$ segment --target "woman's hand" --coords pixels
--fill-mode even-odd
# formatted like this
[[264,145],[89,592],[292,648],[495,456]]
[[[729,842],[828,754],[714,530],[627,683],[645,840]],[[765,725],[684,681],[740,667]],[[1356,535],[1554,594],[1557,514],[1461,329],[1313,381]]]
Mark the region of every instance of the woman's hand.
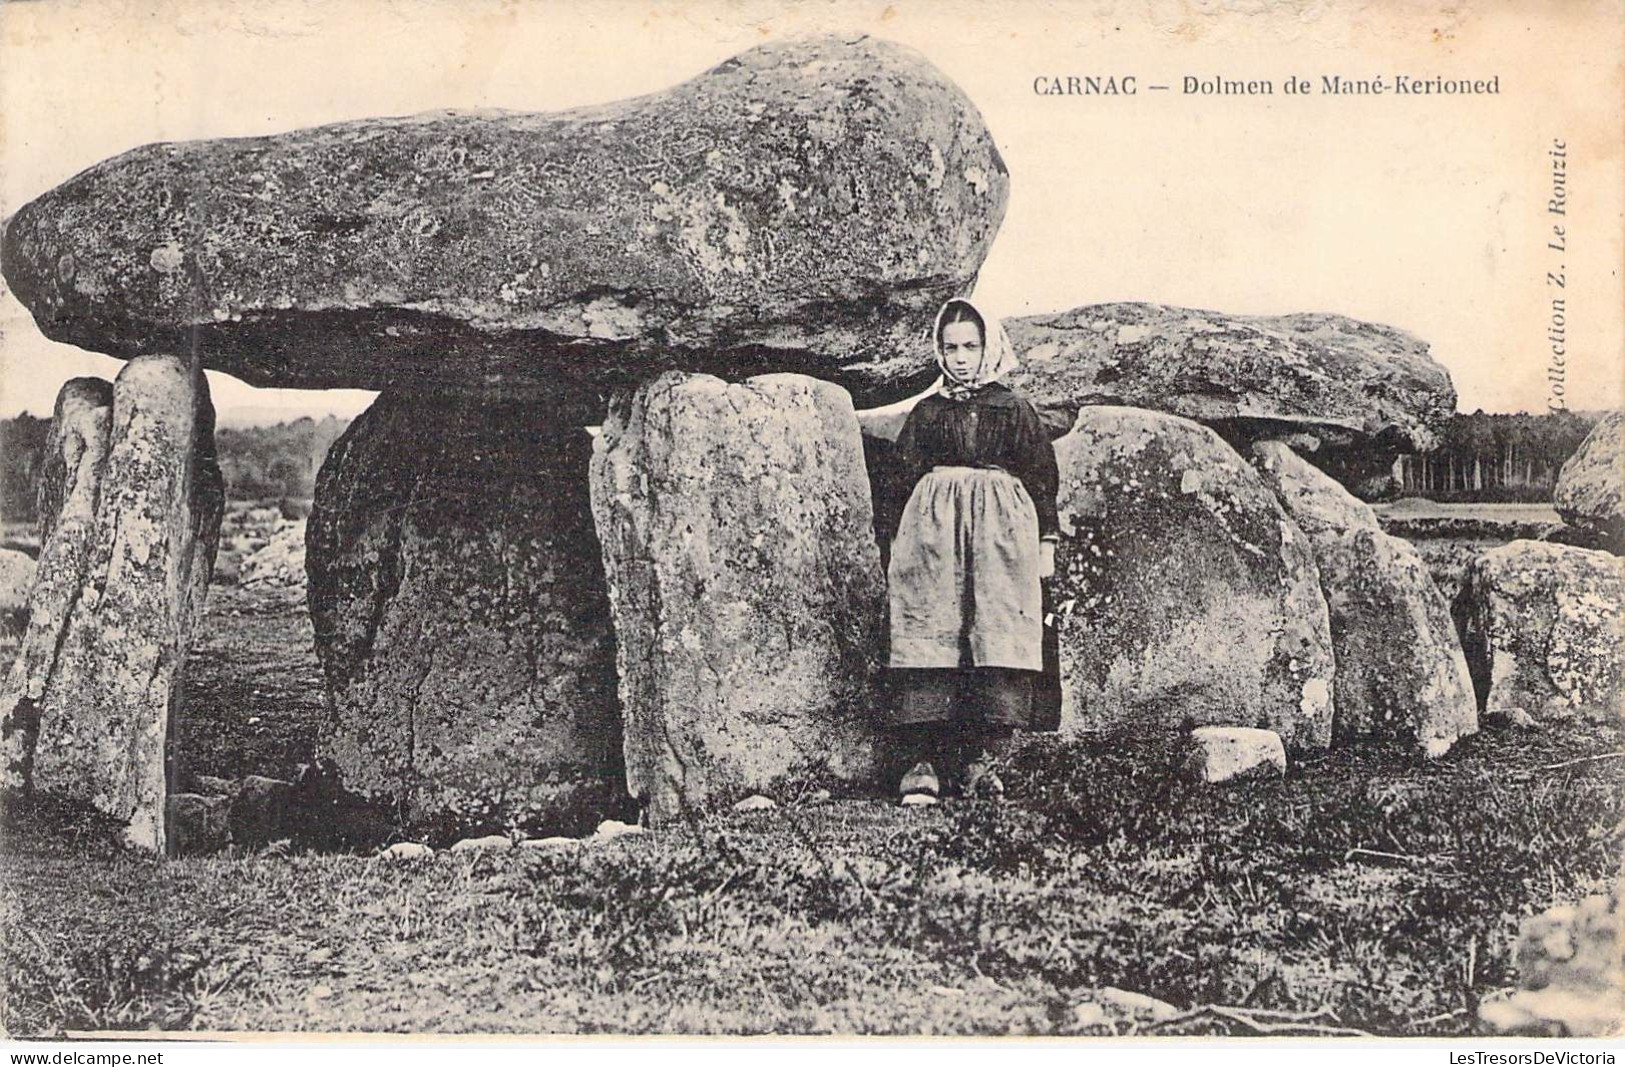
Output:
[[1056,542],[1049,540],[1041,540],[1040,547],[1039,576],[1041,580],[1052,578],[1055,572],[1055,550]]

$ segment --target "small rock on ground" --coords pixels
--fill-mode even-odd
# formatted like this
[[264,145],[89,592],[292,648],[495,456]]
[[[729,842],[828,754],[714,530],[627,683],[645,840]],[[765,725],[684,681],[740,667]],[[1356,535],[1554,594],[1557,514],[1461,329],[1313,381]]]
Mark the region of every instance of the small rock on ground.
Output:
[[528,839],[518,842],[518,847],[523,849],[542,850],[560,849],[579,846],[582,842],[578,839],[561,836],[551,836],[538,839]]
[[772,809],[778,806],[772,798],[759,794],[755,794],[736,802],[731,809],[736,812],[752,812]]
[[1503,723],[1508,726],[1526,730],[1540,730],[1541,724],[1528,711],[1521,707],[1513,707],[1496,717]]
[[1274,731],[1256,728],[1215,726],[1196,728],[1191,735],[1192,749],[1186,763],[1186,772],[1197,781],[1212,784],[1240,778],[1281,776],[1286,771],[1286,755],[1281,737]]
[[235,796],[242,786],[238,780],[221,778],[207,775],[195,775],[196,793],[207,796]]
[[513,843],[508,837],[500,835],[491,835],[477,838],[466,838],[458,841],[449,848],[452,853],[459,853],[485,851],[505,851],[513,847]]
[[425,858],[433,855],[434,850],[428,846],[420,843],[410,842],[401,842],[390,846],[384,850],[382,854],[385,858],[401,861]]
[[1086,999],[1074,1007],[1074,1023],[1078,1028],[1105,1027],[1115,1030],[1122,1024],[1142,1025],[1165,1021],[1181,1014],[1180,1009],[1171,1004],[1146,995],[1113,987],[1104,987],[1089,992]]
[[631,834],[643,833],[643,827],[616,820],[605,820],[598,825],[591,839],[603,840]]

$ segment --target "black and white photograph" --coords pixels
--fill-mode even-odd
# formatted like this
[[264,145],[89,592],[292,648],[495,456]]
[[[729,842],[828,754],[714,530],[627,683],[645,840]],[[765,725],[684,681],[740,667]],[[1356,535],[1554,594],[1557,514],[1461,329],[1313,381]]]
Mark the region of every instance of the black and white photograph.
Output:
[[[1065,1038],[1064,1055],[1380,1048],[1451,1063],[1508,1044],[1610,1065],[1625,1024],[1625,10],[1623,0],[942,0],[3,0],[0,37],[0,1033],[14,1062],[155,1064],[306,1041],[329,1063],[362,1037],[405,1054],[440,1040],[896,1038],[884,1055],[928,1056],[969,1038]],[[18,1059],[76,1048],[172,1059]]]

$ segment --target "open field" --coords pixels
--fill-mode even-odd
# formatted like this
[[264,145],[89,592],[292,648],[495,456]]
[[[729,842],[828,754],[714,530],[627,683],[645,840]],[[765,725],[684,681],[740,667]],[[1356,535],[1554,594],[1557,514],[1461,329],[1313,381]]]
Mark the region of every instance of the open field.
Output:
[[1479,734],[1437,764],[1411,764],[1375,749],[1352,747],[1294,767],[1284,780],[1203,790],[1183,785],[1153,739],[1135,750],[1034,737],[1018,757],[1007,805],[957,801],[920,811],[867,800],[730,817],[692,828],[548,850],[448,854],[402,864],[366,855],[239,855],[161,862],[119,853],[97,819],[44,806],[8,813],[0,887],[0,1020],[14,1036],[107,1028],[648,1032],[1070,1033],[1080,1028],[1075,1006],[1100,985],[1154,995],[1184,1009],[1242,1005],[1245,1017],[1195,1013],[1159,1032],[1251,1033],[1257,1025],[1288,1025],[1285,1013],[1315,1013],[1305,1025],[1403,1035],[1472,1033],[1476,1002],[1512,984],[1509,950],[1519,917],[1603,889],[1618,866],[1625,793],[1616,759],[1569,762],[1619,749],[1618,731],[1573,727]]
[[1425,515],[1507,522],[1556,523],[1562,521],[1549,502],[1437,502],[1420,498],[1410,497],[1388,503],[1372,505],[1380,516],[1390,517]]

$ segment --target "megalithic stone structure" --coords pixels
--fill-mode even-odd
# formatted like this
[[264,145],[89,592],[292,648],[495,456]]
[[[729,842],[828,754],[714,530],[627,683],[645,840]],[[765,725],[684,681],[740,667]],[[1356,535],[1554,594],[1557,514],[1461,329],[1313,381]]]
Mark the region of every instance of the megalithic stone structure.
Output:
[[1257,473],[1212,430],[1175,416],[1140,409],[1102,406],[1083,408],[1071,432],[1055,442],[1060,474],[1058,501],[1062,530],[1055,583],[1064,695],[1062,731],[1134,737],[1198,726],[1243,726],[1274,730],[1291,753],[1326,749],[1333,735],[1333,656],[1328,612],[1310,543]]
[[1460,738],[1478,732],[1477,706],[1469,670],[1447,603],[1414,545],[1383,532],[1372,509],[1280,442],[1262,442],[1252,447],[1254,464],[1285,510],[1309,538],[1329,612],[1335,672],[1333,733],[1337,738],[1372,737],[1403,741],[1429,757],[1440,757]]
[[[223,506],[222,483],[213,447],[213,411],[201,369],[192,361],[163,354],[131,359],[114,382],[106,448],[98,477],[93,473],[97,415],[87,411],[57,434],[63,456],[75,439],[85,443],[64,492],[41,556],[53,570],[51,581],[37,581],[29,633],[0,701],[8,736],[7,773],[33,787],[87,801],[127,823],[126,840],[137,848],[166,850],[167,742],[180,691],[180,677],[195,622],[201,613],[218,538]],[[67,411],[89,399],[71,384],[58,408]],[[26,746],[28,732],[34,732],[31,759]]]
[[147,145],[102,162],[19,208],[3,236],[4,277],[47,337],[122,357],[154,351],[195,351],[207,366],[260,386],[432,390],[468,388],[548,393],[557,381],[600,389],[631,388],[667,368],[737,377],[771,371],[803,371],[838,382],[869,404],[902,399],[925,385],[935,372],[925,329],[940,301],[970,288],[1004,216],[1010,179],[990,133],[966,94],[916,50],[871,36],[823,35],[766,42],[662,92],[554,113],[440,111],[404,117],[362,119],[281,134]]

